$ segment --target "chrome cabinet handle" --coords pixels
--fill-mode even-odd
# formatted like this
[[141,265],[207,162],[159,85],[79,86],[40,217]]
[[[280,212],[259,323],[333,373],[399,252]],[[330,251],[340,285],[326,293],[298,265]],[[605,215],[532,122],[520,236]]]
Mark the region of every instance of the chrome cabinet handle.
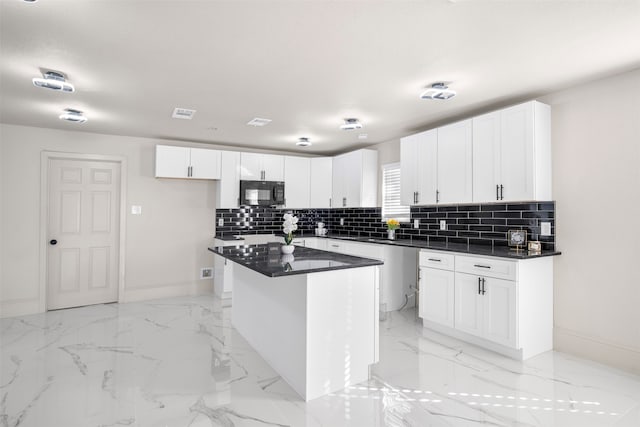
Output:
[[474,267],[480,268],[484,268],[489,269],[491,268],[491,266],[476,264],[474,264]]
[[500,185],[496,184],[496,200],[500,200],[499,195],[499,186]]
[[439,193],[440,193],[437,189],[436,191],[436,203],[439,203]]
[[481,279],[482,278],[478,277],[478,295],[481,295]]
[[430,258],[427,260],[437,262],[441,262],[441,259]]
[[485,288],[485,280],[487,279],[483,278],[482,279],[482,295],[484,295],[486,293]]
[[500,200],[503,200],[504,199],[503,194],[503,187],[504,189],[503,185],[500,185]]

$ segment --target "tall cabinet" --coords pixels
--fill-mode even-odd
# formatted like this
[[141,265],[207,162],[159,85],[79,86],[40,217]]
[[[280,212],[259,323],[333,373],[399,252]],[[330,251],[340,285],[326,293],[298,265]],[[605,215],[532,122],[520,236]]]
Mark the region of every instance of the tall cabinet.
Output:
[[550,106],[536,101],[535,100],[473,118],[473,200],[479,202],[533,200],[548,200],[552,199],[551,184]]
[[333,163],[331,157],[319,157],[310,159],[310,176],[309,199],[310,197],[309,207],[318,209],[323,208],[330,208],[332,205],[332,191]]
[[284,208],[297,209],[305,209],[310,207],[310,159],[305,157],[285,156],[284,161],[285,202]]

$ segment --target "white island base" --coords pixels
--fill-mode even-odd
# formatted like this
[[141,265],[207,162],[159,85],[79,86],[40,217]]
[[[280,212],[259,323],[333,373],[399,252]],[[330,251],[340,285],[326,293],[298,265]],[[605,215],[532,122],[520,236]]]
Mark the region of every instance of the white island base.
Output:
[[234,270],[234,286],[232,310],[232,324],[249,343],[294,390],[306,401],[340,390],[368,379],[370,365],[378,361],[378,266],[371,266],[276,277],[269,277],[237,264]]

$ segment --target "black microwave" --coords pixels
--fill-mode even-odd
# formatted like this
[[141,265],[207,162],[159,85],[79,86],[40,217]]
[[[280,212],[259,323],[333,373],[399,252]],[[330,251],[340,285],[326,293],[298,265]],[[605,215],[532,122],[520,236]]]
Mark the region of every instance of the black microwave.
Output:
[[262,181],[240,180],[240,205],[272,206],[285,204],[284,182],[276,181]]

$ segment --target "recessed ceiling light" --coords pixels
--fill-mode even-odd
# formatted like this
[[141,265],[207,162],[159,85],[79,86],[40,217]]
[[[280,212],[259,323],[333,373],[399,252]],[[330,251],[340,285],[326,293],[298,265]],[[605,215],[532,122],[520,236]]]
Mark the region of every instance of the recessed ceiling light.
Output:
[[64,113],[59,116],[59,119],[76,123],[84,123],[89,120],[84,116],[82,111],[74,109],[66,108]]
[[368,138],[368,134],[364,133],[360,133],[358,136],[358,139],[363,140]]
[[429,99],[446,100],[452,98],[456,95],[456,91],[450,89],[443,82],[433,83],[431,88],[429,88],[423,92],[420,96],[421,99]]
[[192,119],[196,112],[196,110],[176,107],[173,112],[172,114],[172,118],[190,120]]
[[306,147],[311,146],[312,144],[307,137],[300,137],[297,143],[296,144],[297,146]]
[[32,78],[32,81],[35,86],[69,93],[74,92],[75,88],[71,83],[66,82],[65,77],[62,73],[53,71],[48,71],[43,73],[43,77]]
[[270,123],[273,120],[261,118],[255,118],[253,119],[246,124],[252,126],[260,127],[264,126]]
[[347,118],[345,119],[344,120],[344,124],[340,126],[340,129],[345,130],[351,130],[360,129],[363,127],[361,123],[355,118]]

